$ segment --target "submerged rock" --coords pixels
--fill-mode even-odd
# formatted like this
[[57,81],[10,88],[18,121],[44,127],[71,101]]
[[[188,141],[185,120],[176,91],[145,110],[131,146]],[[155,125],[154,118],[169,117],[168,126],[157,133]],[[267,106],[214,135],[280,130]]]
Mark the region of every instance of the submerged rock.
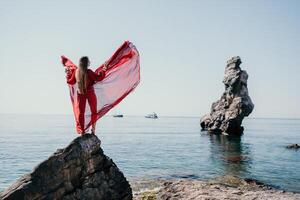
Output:
[[225,90],[220,99],[212,104],[210,113],[202,117],[200,121],[200,124],[203,130],[214,132],[222,132],[228,134],[237,135],[243,133],[242,120],[251,113],[254,108],[254,106],[248,93],[247,82],[248,76],[247,72],[240,68],[241,61],[240,57],[236,56],[227,61],[227,65],[225,71],[223,82],[225,86]]
[[296,150],[300,148],[300,145],[296,144],[290,144],[292,145],[287,145],[286,148],[291,149],[296,149]]
[[40,200],[45,199],[82,200],[86,199],[87,200],[127,200],[132,199],[132,191],[130,186],[123,174],[109,157],[103,154],[103,151],[100,146],[100,140],[94,135],[87,134],[72,141],[66,148],[59,150],[46,160],[37,166],[32,173],[25,175],[3,192],[0,196],[0,200]]

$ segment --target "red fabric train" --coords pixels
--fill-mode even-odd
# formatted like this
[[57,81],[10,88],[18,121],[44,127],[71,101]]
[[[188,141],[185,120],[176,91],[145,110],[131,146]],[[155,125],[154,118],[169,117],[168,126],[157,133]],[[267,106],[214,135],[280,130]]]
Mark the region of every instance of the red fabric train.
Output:
[[91,81],[92,81],[91,88],[84,97],[77,92],[78,87],[75,78],[75,73],[77,66],[70,60],[64,56],[61,55],[62,63],[70,72],[66,77],[70,92],[70,95],[76,122],[76,128],[78,133],[83,133],[94,123],[111,109],[119,103],[131,92],[136,88],[140,81],[140,68],[139,53],[133,44],[126,40],[117,50],[107,62],[108,67],[105,73],[100,72],[104,64],[100,65],[94,72],[89,69],[88,76]]

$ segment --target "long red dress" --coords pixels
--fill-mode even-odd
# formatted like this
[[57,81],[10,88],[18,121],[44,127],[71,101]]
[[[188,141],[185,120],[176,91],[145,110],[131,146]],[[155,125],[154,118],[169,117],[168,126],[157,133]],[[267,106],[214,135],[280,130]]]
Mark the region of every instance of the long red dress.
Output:
[[107,62],[108,68],[106,72],[102,71],[103,64],[98,67],[94,72],[89,69],[87,73],[88,77],[87,90],[86,94],[79,94],[75,76],[77,67],[73,62],[64,56],[61,57],[63,65],[71,72],[67,74],[67,82],[69,87],[71,100],[76,123],[76,129],[79,134],[83,133],[94,123],[111,109],[119,103],[131,92],[136,88],[140,81],[140,69],[139,54],[132,42],[126,41],[113,55]]

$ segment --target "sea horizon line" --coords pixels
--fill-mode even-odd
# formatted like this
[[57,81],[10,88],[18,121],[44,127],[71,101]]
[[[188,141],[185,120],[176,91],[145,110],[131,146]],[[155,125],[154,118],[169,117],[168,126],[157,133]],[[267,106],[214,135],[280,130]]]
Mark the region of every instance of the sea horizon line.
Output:
[[[65,113],[67,114],[59,113],[0,113],[0,115],[37,115],[58,116],[71,116],[74,114],[72,113]],[[300,120],[300,117],[285,117],[287,116],[281,117],[265,117],[259,116],[255,117],[251,116],[252,117],[245,117],[245,119],[273,119],[292,120]],[[195,116],[197,115],[159,115],[159,118],[199,118],[199,119],[204,115]],[[144,117],[146,114],[145,115],[129,114],[130,115],[122,114],[126,117]],[[111,117],[115,114],[108,114],[103,117]]]

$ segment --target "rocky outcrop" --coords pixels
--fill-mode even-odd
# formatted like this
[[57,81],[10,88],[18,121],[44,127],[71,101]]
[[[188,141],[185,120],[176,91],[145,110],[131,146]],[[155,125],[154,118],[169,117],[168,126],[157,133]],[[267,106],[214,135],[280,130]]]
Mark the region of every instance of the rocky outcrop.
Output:
[[87,134],[77,138],[73,141],[66,148],[59,150],[46,160],[37,166],[32,173],[25,175],[7,189],[0,195],[0,199],[5,200],[52,200],[56,199],[71,200],[127,200],[132,199],[132,191],[130,186],[123,174],[109,157],[105,156],[102,149],[100,147],[100,140],[94,135]]
[[300,145],[296,144],[289,144],[291,145],[287,145],[286,148],[289,149],[293,149],[298,150],[300,147]]
[[254,106],[248,94],[247,83],[248,76],[247,72],[240,68],[241,61],[240,57],[234,57],[227,61],[227,65],[225,71],[225,75],[223,81],[225,85],[225,91],[222,95],[220,99],[212,104],[210,113],[206,115],[201,118],[200,123],[202,130],[213,132],[221,132],[234,135],[236,134],[240,134],[243,132],[242,121],[244,117],[249,115],[253,111]]
[[261,183],[251,179],[241,179],[237,177],[225,177],[218,180],[205,180],[207,181],[195,180],[182,179],[176,180],[159,180],[159,186],[153,187],[148,188],[134,192],[134,200],[189,200],[214,199],[218,200],[239,199],[250,200],[254,199],[261,200],[282,200],[280,199],[289,200],[300,200],[300,194],[298,193],[287,192],[282,190],[278,190],[265,185]]

